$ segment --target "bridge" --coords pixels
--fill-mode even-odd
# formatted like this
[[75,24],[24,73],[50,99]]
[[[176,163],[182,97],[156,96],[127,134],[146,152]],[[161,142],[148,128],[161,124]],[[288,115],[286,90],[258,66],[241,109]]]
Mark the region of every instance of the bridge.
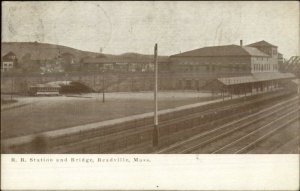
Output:
[[282,70],[284,71],[293,73],[299,77],[300,77],[300,56],[294,56],[290,57],[287,61],[286,59],[282,65]]
[[[28,74],[22,73],[16,74],[2,73],[1,78],[1,93],[26,93],[30,85],[40,84],[57,81],[72,81],[81,83],[91,88],[96,92],[100,92],[104,90],[110,92],[124,92],[149,91],[153,90],[154,84],[154,76],[152,72],[109,72],[105,73],[99,72],[74,72],[70,73],[50,73],[46,74],[34,73]],[[213,74],[194,72],[186,73],[162,72],[158,74],[159,90],[198,90],[209,81],[219,76],[226,76],[226,74],[217,73]],[[227,76],[232,76],[232,74],[227,74]]]
[[23,93],[27,92],[29,86],[37,84],[40,84],[57,81],[69,81],[78,82],[82,84],[87,86],[96,92],[100,92],[104,90],[112,92],[117,91],[134,91],[149,90],[152,88],[151,83],[154,80],[150,80],[154,75],[150,73],[146,73],[138,75],[137,74],[133,75],[132,74],[112,73],[80,72],[74,73],[67,73],[45,74],[5,74],[1,75],[1,93]]

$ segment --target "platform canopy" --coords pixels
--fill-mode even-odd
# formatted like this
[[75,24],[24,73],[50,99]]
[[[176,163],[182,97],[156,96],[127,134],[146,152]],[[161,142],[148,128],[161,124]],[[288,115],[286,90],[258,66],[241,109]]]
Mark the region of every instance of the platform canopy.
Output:
[[300,85],[300,79],[296,79],[292,80],[293,83],[297,85]]
[[217,82],[218,81],[224,85],[227,86],[240,84],[251,83],[266,81],[274,80],[287,79],[295,78],[295,76],[293,74],[289,73],[282,73],[276,72],[278,73],[256,73],[248,76],[230,77],[221,78],[217,78]]
[[258,73],[250,75],[245,76],[231,77],[217,78],[209,82],[201,88],[206,89],[210,89],[219,90],[232,86],[240,86],[253,84],[261,82],[274,81],[282,80],[287,79],[291,79],[295,78],[295,75],[290,73],[268,72],[270,73]]

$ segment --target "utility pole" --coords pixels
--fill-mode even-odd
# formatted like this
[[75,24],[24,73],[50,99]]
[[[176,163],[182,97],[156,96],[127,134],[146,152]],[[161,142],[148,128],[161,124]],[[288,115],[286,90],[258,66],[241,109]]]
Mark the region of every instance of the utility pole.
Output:
[[103,73],[102,78],[102,83],[103,91],[101,92],[103,92],[102,96],[103,94],[102,99],[103,104],[105,101],[105,83],[104,70],[103,71],[102,75]]
[[14,79],[12,76],[11,83],[11,95],[10,99],[12,102],[13,97],[14,87]]
[[158,106],[157,102],[158,80],[158,74],[157,57],[157,44],[155,44],[154,51],[154,121],[153,138],[153,147],[157,147],[158,145],[159,130],[158,129]]

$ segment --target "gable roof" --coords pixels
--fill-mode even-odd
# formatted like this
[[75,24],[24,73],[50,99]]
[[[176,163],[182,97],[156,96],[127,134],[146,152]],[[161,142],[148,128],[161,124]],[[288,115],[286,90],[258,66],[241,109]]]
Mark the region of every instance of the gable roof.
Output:
[[254,47],[242,47],[243,49],[249,53],[249,55],[254,56],[271,57],[269,56],[271,55],[268,55]]
[[286,79],[295,78],[295,75],[294,75],[290,73],[286,73],[274,72],[270,73],[266,72],[267,73],[255,73],[249,76],[228,77],[222,78],[218,78],[217,80],[223,84],[226,85],[234,85],[238,84],[249,83],[265,81],[282,79]]
[[1,60],[6,61],[11,61],[16,59],[17,58],[14,59],[10,57],[13,56],[17,56],[12,52],[11,51],[1,57]]
[[218,46],[206,47],[189,51],[178,54],[172,55],[172,57],[209,57],[214,56],[212,57],[223,56],[257,56],[268,57],[270,56],[262,52],[256,48],[252,47],[247,47],[235,45],[226,45],[224,46]]
[[267,46],[270,47],[278,47],[276,46],[271,44],[263,40],[258,42],[256,42],[248,45],[246,46],[259,47]]

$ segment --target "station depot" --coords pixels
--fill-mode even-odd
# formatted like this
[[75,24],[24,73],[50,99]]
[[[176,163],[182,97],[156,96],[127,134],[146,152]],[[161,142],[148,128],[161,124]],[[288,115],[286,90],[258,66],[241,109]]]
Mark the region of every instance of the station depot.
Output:
[[[293,86],[299,89],[297,82],[293,80],[296,76],[293,74],[280,72],[279,65],[283,63],[283,58],[282,54],[278,52],[278,47],[265,41],[261,41],[244,46],[242,39],[239,45],[230,45],[206,47],[170,56],[173,65],[178,66],[177,67],[185,65],[188,70],[198,71],[201,67],[203,73],[204,69],[210,75],[201,86],[200,89],[208,90],[212,92],[212,94],[221,94],[223,98],[230,97],[232,98],[232,95],[245,95],[260,92],[272,91],[273,90],[282,87]],[[199,75],[187,77],[183,79],[183,86],[187,88],[192,87],[200,83],[195,83],[201,75],[201,71]]]

